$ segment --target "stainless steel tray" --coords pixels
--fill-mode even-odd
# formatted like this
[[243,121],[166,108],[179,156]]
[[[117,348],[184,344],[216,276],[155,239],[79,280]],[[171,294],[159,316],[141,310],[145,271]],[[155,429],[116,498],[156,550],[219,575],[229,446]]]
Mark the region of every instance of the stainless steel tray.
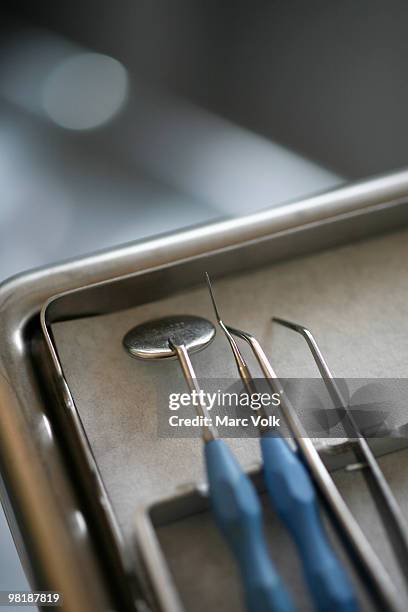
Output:
[[[124,544],[123,531],[112,508],[85,429],[59,360],[58,347],[53,341],[55,326],[77,319],[122,315],[124,309],[149,307],[145,304],[164,302],[184,290],[183,301],[207,268],[214,277],[240,273],[285,259],[401,227],[408,219],[408,172],[403,172],[350,186],[301,202],[249,216],[150,240],[34,272],[10,280],[1,289],[2,314],[0,331],[2,343],[0,388],[0,454],[4,491],[8,501],[8,514],[34,585],[58,589],[65,594],[65,610],[130,609],[141,596],[129,540]],[[231,277],[235,287],[239,286],[240,277]]]

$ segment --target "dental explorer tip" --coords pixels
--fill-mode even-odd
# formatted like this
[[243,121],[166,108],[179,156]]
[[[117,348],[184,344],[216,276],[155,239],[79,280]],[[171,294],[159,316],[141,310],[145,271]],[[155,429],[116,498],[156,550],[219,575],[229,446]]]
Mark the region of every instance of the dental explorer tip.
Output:
[[214,295],[210,278],[208,272],[205,272],[205,276],[210,295],[210,296],[215,313],[217,319],[220,324],[222,322],[215,299]]

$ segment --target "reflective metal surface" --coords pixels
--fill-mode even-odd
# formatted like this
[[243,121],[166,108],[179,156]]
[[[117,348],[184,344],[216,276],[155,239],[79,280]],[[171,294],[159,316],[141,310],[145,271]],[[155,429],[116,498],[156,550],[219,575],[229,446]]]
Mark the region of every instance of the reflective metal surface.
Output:
[[177,358],[177,352],[169,340],[176,339],[182,343],[187,351],[193,353],[204,349],[215,337],[215,328],[211,322],[201,317],[189,315],[176,315],[145,322],[130,330],[124,338],[123,342],[126,349],[132,357],[143,359]]
[[399,561],[403,577],[408,581],[408,534],[406,521],[400,506],[371,449],[367,440],[363,435],[351,413],[348,409],[348,402],[340,390],[312,332],[302,325],[278,318],[273,318],[274,321],[300,334],[306,341],[328,390],[334,406],[345,411],[351,435],[356,434],[352,438],[353,446],[357,458],[366,467],[363,471],[381,516],[384,528],[388,534],[389,540]]
[[[0,288],[0,338],[2,349],[0,359],[0,460],[4,482],[10,502],[7,513],[12,520],[11,506],[18,510],[18,523],[14,520],[15,536],[24,531],[24,548],[29,569],[36,571],[32,583],[65,592],[65,610],[82,612],[109,609],[130,609],[135,595],[125,589],[126,562],[112,551],[120,549],[120,542],[98,472],[84,436],[79,435],[80,428],[72,425],[75,408],[52,341],[50,322],[66,317],[111,311],[168,294],[196,282],[198,270],[207,269],[215,277],[231,271],[311,251],[401,226],[408,221],[408,172],[402,172],[354,185],[282,208],[129,245],[49,268],[40,269],[12,279]],[[74,483],[71,472],[74,460],[84,468]],[[72,530],[72,522],[78,514],[83,516],[83,530]],[[104,517],[106,527],[103,541],[96,535],[101,532],[102,519],[95,521],[95,516]],[[40,310],[43,329],[46,346],[40,333]],[[68,442],[75,439],[75,454]],[[64,293],[63,297],[51,299],[53,295]],[[92,491],[93,507],[88,501]]]

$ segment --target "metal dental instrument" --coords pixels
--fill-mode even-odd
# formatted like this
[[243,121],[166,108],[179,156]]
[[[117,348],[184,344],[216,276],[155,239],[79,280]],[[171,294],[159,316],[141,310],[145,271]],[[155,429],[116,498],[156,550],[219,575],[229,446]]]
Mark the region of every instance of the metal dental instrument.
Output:
[[245,340],[250,346],[273,392],[279,392],[281,401],[280,405],[282,413],[297,443],[298,448],[303,460],[309,469],[339,532],[352,554],[352,558],[368,587],[368,592],[379,611],[389,610],[402,612],[404,607],[393,584],[386,571],[342,497],[313,443],[307,435],[300,421],[294,408],[287,397],[278,378],[260,344],[251,334],[228,326],[230,333]]
[[294,607],[282,581],[271,561],[264,536],[261,505],[254,487],[248,476],[241,468],[229,448],[222,439],[218,438],[216,428],[212,426],[208,410],[205,403],[201,403],[200,388],[188,353],[204,349],[215,337],[215,329],[212,323],[200,317],[185,315],[163,318],[142,324],[129,331],[124,338],[124,345],[130,356],[142,359],[178,358],[186,381],[191,393],[198,392],[199,404],[197,408],[198,415],[208,420],[203,428],[204,453],[208,479],[210,500],[218,527],[225,538],[238,564],[244,587],[247,607],[250,612],[294,612]]
[[356,422],[348,408],[348,403],[342,394],[330,369],[312,333],[304,326],[279,318],[272,318],[273,321],[298,333],[305,339],[314,359],[335,407],[343,410],[347,423],[347,428],[353,432],[355,436],[352,441],[354,451],[359,462],[364,464],[363,474],[374,498],[385,528],[387,532],[395,554],[399,561],[404,578],[408,584],[408,536],[407,525],[398,503],[366,439],[362,434]]
[[[310,476],[301,460],[289,447],[286,440],[267,429],[260,431],[261,437],[260,441],[266,487],[273,506],[295,542],[301,557],[306,580],[310,591],[319,612],[350,612],[359,609],[353,586],[330,544],[321,519],[316,493]],[[242,380],[249,394],[255,393],[256,389],[253,378],[234,338],[222,321],[214,296],[210,279],[206,273],[207,284],[217,320],[224,332],[230,345]]]
[[405,608],[400,597],[386,571],[341,495],[313,443],[305,431],[295,410],[284,391],[280,382],[261,346],[254,336],[248,333],[223,324],[231,334],[244,340],[249,344],[273,393],[280,393],[280,406],[282,414],[296,442],[300,455],[311,473],[336,528],[343,539],[347,549],[350,553],[353,561],[365,584],[375,607],[381,612],[385,610],[395,612],[403,612]]

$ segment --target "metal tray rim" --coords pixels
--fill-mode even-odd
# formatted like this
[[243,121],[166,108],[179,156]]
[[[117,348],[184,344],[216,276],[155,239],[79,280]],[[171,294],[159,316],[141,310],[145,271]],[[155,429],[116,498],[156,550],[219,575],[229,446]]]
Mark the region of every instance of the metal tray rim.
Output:
[[[49,449],[47,444],[52,446],[52,440],[41,437],[45,433],[32,430],[44,412],[27,344],[29,324],[39,313],[45,302],[52,303],[58,294],[75,292],[81,286],[109,282],[119,277],[183,260],[235,246],[252,239],[257,240],[274,232],[319,222],[322,218],[327,221],[339,215],[351,215],[361,212],[369,214],[373,206],[393,206],[408,201],[408,171],[402,171],[344,187],[315,197],[243,218],[221,222],[117,248],[49,267],[36,270],[12,278],[0,287],[0,302],[2,313],[0,325],[0,338],[3,349],[0,358],[0,459],[7,488],[14,504],[20,512],[20,523],[37,558],[38,564],[48,583],[61,588],[77,585],[76,598],[66,601],[66,610],[90,610],[100,608],[109,598],[97,572],[97,561],[92,554],[92,547],[85,540],[79,545],[82,549],[88,546],[85,556],[78,555],[78,547],[72,545],[69,526],[54,495],[52,483],[43,462],[49,457],[56,470],[57,478],[64,482],[64,492],[71,508],[78,507],[57,448]],[[50,567],[50,540],[59,542],[58,555],[52,555],[54,567]],[[49,509],[46,522],[40,516],[42,507],[46,502]],[[94,590],[90,589],[90,583],[86,576],[100,582]],[[13,457],[25,456],[25,465],[18,461],[13,462]],[[88,574],[80,575],[79,567],[87,567]],[[67,559],[63,554],[70,554],[72,562],[67,569]],[[33,517],[26,511],[30,507]],[[62,577],[63,564],[66,573]],[[15,534],[19,531],[15,523]],[[38,498],[39,489],[42,497]]]

